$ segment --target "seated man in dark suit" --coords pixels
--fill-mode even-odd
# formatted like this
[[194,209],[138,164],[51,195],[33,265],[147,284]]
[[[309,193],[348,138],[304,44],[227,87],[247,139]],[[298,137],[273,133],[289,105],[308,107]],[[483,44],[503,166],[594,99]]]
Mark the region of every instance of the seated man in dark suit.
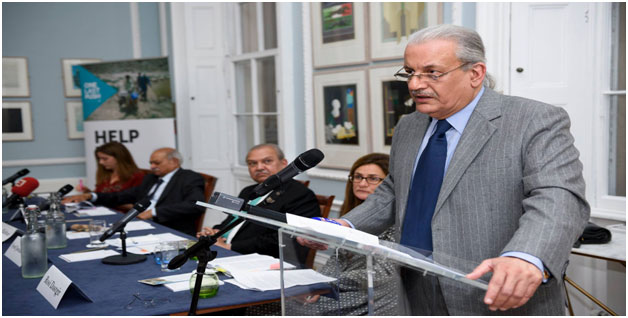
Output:
[[[246,221],[231,230],[226,238],[221,238],[215,245],[244,254],[257,253],[279,257],[278,240],[278,231]],[[272,192],[260,202],[257,206],[283,213],[289,213],[307,217],[320,216],[320,209],[315,194],[299,181],[290,180]],[[282,170],[288,164],[281,149],[273,144],[262,144],[254,147],[249,151],[246,160],[250,176],[257,183],[247,187],[240,192],[239,197],[248,200],[256,199],[253,190],[256,185],[263,182],[269,177]],[[304,264],[309,250],[298,244],[290,244],[290,248],[285,250],[288,254],[285,258],[295,265]],[[220,225],[214,225],[212,229],[205,227],[197,236],[214,234],[235,220],[233,216],[229,216]],[[293,251],[295,255],[291,255]]]
[[204,212],[204,208],[195,204],[196,201],[204,201],[204,180],[198,173],[180,168],[182,157],[177,150],[170,148],[161,148],[154,151],[150,158],[150,166],[153,173],[145,176],[140,185],[120,192],[106,193],[88,193],[64,198],[63,203],[89,200],[97,204],[112,207],[128,203],[134,203],[147,196],[152,201],[148,209],[137,216],[141,219],[152,219],[156,222],[182,232],[192,235],[196,234],[195,223],[196,218]]

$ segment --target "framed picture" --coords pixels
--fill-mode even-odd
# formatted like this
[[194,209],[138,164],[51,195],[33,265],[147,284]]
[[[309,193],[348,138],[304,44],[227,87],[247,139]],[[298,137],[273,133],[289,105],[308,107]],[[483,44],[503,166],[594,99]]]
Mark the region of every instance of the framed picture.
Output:
[[102,61],[101,59],[62,59],[62,69],[64,88],[64,93],[65,97],[81,97],[80,80],[77,74],[72,74],[72,66],[81,64],[96,63]]
[[83,121],[83,109],[81,101],[66,101],[67,126],[69,139],[80,139],[84,138]]
[[27,57],[3,57],[2,70],[2,97],[29,97],[30,93]]
[[404,115],[412,113],[416,110],[415,104],[409,93],[406,82],[396,80],[393,75],[402,65],[397,65],[372,69],[369,70],[371,113],[371,120],[373,147],[373,151],[385,153],[389,153],[395,126]]
[[368,133],[367,129],[368,107],[365,76],[365,71],[352,71],[348,72],[323,74],[314,76],[314,99],[316,146],[326,155],[320,166],[324,167],[349,169],[355,160],[368,152]]
[[3,101],[2,106],[3,106],[2,113],[2,137],[3,141],[24,141],[33,139],[31,108],[30,102],[26,101],[15,101],[9,102]]
[[431,2],[384,2],[378,3],[372,2],[369,3],[371,54],[372,59],[376,60],[379,59],[402,58],[409,35],[425,27],[442,23],[442,4]]
[[360,3],[348,2],[322,3],[311,3],[311,10],[313,50],[313,64],[315,68],[359,63],[366,61],[365,32],[365,21],[364,4]]

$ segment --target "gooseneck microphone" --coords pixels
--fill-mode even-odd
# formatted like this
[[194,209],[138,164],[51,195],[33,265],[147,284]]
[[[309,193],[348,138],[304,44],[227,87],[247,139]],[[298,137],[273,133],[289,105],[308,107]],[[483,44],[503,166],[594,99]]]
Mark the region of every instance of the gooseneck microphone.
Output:
[[[73,186],[69,184],[66,184],[66,185],[62,187],[55,193],[59,199],[63,198],[68,193],[73,190]],[[51,198],[49,198],[49,199],[42,202],[39,206],[41,211],[45,211],[49,209],[50,205]]]
[[125,225],[139,214],[144,211],[149,207],[151,202],[148,198],[144,198],[136,203],[131,210],[130,210],[119,220],[108,229],[99,239],[102,243],[103,242],[117,232],[124,228]]
[[258,185],[254,188],[254,194],[257,196],[262,196],[277,188],[300,173],[309,169],[315,166],[323,160],[324,155],[320,150],[313,148],[303,153],[287,166],[276,174],[269,177],[263,182]]
[[40,185],[37,179],[30,177],[25,177],[17,182],[11,189],[12,194],[8,197],[6,201],[3,205],[3,207],[8,206],[12,206],[18,203],[22,198],[26,197],[36,189]]
[[29,169],[23,168],[25,169],[20,170],[14,174],[9,177],[5,179],[3,179],[2,184],[3,186],[9,183],[11,183],[23,176],[28,174],[30,172]]

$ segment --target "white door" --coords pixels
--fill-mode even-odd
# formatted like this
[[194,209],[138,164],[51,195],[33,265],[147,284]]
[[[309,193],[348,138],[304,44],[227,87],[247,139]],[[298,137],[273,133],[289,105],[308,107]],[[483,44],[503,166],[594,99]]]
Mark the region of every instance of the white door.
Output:
[[[575,144],[578,149],[591,149],[593,123],[591,113],[593,97],[592,54],[594,24],[589,17],[591,4],[585,3],[512,3],[511,18],[511,50],[510,77],[511,95],[526,97],[562,107],[568,112],[572,123],[571,131],[575,138]],[[584,166],[591,167],[593,159],[589,156],[581,156]],[[585,179],[592,180],[588,175],[593,172],[585,170]]]
[[[185,166],[196,171],[212,175],[218,178],[215,190],[228,193],[233,193],[231,165],[233,156],[229,144],[231,138],[230,114],[227,98],[225,46],[223,27],[224,3],[172,3],[173,56],[175,72],[175,84],[177,107],[179,146],[189,161]],[[213,217],[213,213],[206,213],[204,225],[217,224],[213,219],[222,219],[222,215]]]

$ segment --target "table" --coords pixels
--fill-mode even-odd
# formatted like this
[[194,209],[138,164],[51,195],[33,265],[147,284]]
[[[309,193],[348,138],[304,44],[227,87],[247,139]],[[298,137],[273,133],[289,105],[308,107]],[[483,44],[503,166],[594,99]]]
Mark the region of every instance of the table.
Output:
[[[610,261],[621,263],[625,268],[626,264],[626,232],[625,225],[621,224],[617,224],[606,227],[611,233],[611,242],[604,244],[583,244],[578,248],[573,248],[571,253],[577,255]],[[564,278],[565,283],[569,283],[580,292],[610,314],[616,316],[617,314],[611,309],[576,283],[566,275]],[[574,315],[566,286],[565,284],[565,289],[570,315]]]
[[[151,315],[184,314],[190,309],[191,293],[187,291],[173,293],[164,286],[152,286],[136,282],[140,279],[152,278],[172,274],[163,272],[150,254],[145,262],[129,265],[107,265],[98,260],[68,263],[60,259],[59,255],[86,249],[87,239],[68,240],[68,245],[65,249],[48,250],[49,267],[54,264],[92,299],[92,304],[70,287],[56,311],[35,289],[41,279],[25,279],[21,277],[21,269],[4,256],[2,260],[2,315],[79,315],[83,316],[98,315]],[[198,313],[212,312],[277,301],[280,299],[280,290],[261,292],[242,289],[226,282],[215,297],[206,299],[199,299]],[[169,232],[191,239],[196,238],[152,222],[155,229],[128,232],[128,237]],[[320,293],[328,289],[327,284],[316,284],[311,286],[299,286],[287,289],[286,293],[293,295],[313,293]],[[131,309],[124,308],[134,299],[134,293],[139,293],[140,297],[147,300],[152,299],[157,300],[154,305],[147,302],[149,306],[135,306]],[[172,273],[193,272],[196,268],[196,262],[189,261],[179,271]],[[238,255],[238,253],[216,247],[212,248],[218,252],[218,257]],[[21,221],[6,222],[12,213],[3,214],[3,221],[21,229],[25,228]],[[106,219],[109,224],[119,219],[121,214],[94,218]],[[11,238],[2,244],[4,254],[15,238]],[[67,220],[78,218],[72,214],[66,214]],[[220,275],[221,281],[227,277]]]

